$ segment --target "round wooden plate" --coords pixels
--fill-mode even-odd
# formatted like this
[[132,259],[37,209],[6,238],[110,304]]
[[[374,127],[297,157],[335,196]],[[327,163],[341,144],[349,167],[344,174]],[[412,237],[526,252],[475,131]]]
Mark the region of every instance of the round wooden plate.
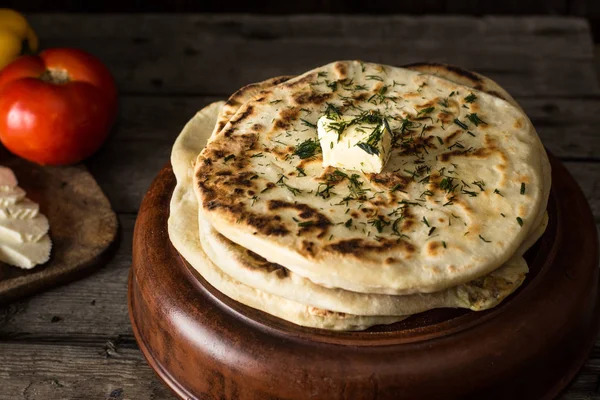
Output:
[[512,296],[494,309],[484,312],[445,309],[419,314],[399,323],[362,332],[333,332],[300,327],[237,303],[214,289],[188,265],[170,244],[167,229],[170,197],[176,183],[171,168],[166,166],[154,181],[141,206],[134,233],[133,262],[129,283],[129,309],[134,332],[141,349],[153,369],[180,397],[187,399],[455,399],[534,399],[555,397],[575,375],[584,362],[594,342],[599,326],[598,279],[598,239],[591,211],[581,191],[571,176],[558,160],[551,156],[553,185],[548,208],[550,223],[546,233],[526,255],[531,271],[524,285]]

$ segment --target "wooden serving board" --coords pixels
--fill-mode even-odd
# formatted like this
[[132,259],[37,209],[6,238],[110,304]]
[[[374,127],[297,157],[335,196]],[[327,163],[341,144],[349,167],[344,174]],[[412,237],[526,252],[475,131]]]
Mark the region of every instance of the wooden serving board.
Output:
[[27,192],[27,197],[40,204],[40,211],[47,216],[50,224],[50,234],[53,245],[50,260],[46,263],[29,270],[22,269],[0,262],[0,303],[5,303],[78,278],[104,264],[114,250],[118,232],[118,220],[108,200],[87,168],[81,165],[66,167],[43,167],[26,161],[11,154],[0,146],[0,165],[11,168],[17,177],[20,186]]
[[170,244],[167,229],[170,196],[176,184],[171,168],[166,166],[156,178],[142,203],[134,231],[133,260],[129,283],[129,308],[134,334],[149,364],[172,390],[183,399],[235,399],[239,400],[302,399],[550,399],[560,393],[583,365],[598,332],[600,317],[598,290],[598,241],[593,217],[582,192],[561,162],[551,156],[553,185],[548,205],[549,225],[543,236],[526,255],[531,271],[522,287],[496,308],[482,312],[447,310],[436,310],[416,315],[396,324],[372,328],[363,332],[334,332],[300,327],[238,303],[216,290],[191,268]]

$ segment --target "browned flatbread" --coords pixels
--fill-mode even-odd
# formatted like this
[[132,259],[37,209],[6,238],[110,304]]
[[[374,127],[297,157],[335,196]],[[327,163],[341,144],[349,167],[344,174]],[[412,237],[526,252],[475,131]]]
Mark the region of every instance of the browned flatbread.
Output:
[[[271,261],[283,264],[290,269],[323,285],[343,287],[350,290],[385,293],[403,293],[436,291],[482,275],[496,268],[511,255],[543,215],[549,185],[543,164],[547,163],[538,138],[520,109],[500,100],[496,96],[512,99],[497,86],[493,97],[473,89],[480,100],[474,104],[463,101],[469,89],[444,79],[373,64],[338,62],[305,74],[259,95],[243,106],[200,156],[197,173],[198,192],[207,217],[220,233]],[[508,193],[510,201],[496,198],[482,188],[479,202],[460,195],[452,204],[468,228],[479,235],[456,239],[456,228],[443,228],[450,236],[430,241],[427,235],[415,229],[426,218],[449,221],[447,213],[433,203],[449,199],[439,189],[443,174],[431,178],[426,190],[435,194],[425,214],[417,207],[407,207],[402,212],[402,232],[391,231],[392,219],[385,216],[395,211],[389,207],[404,198],[391,189],[399,186],[414,195],[416,183],[395,171],[385,171],[381,174],[359,174],[360,188],[376,193],[385,191],[387,195],[361,201],[364,207],[347,207],[355,224],[372,225],[377,229],[347,232],[340,230],[341,216],[327,196],[319,196],[318,185],[328,184],[338,193],[352,183],[348,173],[332,182],[332,169],[319,172],[320,156],[299,160],[293,157],[301,139],[310,139],[311,132],[304,133],[332,101],[345,112],[389,87],[393,75],[410,87],[401,93],[420,111],[428,104],[420,101],[419,96],[434,99],[431,87],[446,94],[463,91],[461,96],[451,100],[459,118],[462,105],[494,122],[492,127],[482,127],[479,142],[466,137],[465,142],[477,144],[480,151],[463,153],[433,146],[430,151],[435,154],[438,171],[453,163],[464,167],[469,180],[489,162],[495,168],[510,168],[509,173],[491,181]],[[523,222],[523,229],[515,228],[494,215],[493,222],[502,225],[502,230],[477,223],[475,216],[493,206],[501,213],[517,203],[516,214]],[[500,142],[497,132],[502,122],[495,119],[498,107],[502,109],[505,120],[512,118],[512,126],[501,126],[512,135]],[[349,85],[371,86],[349,96],[341,96],[331,87]],[[529,189],[524,198],[518,196],[519,177],[515,177],[516,164]],[[459,133],[454,131],[437,135],[448,146]],[[477,80],[477,76],[453,71],[455,80],[466,79]],[[416,163],[400,148],[396,161]],[[296,134],[292,139],[277,140],[281,145],[273,145],[277,137],[290,131]],[[517,153],[505,148],[513,138],[520,142]],[[258,154],[268,157],[264,162],[274,167],[261,169]],[[412,114],[394,110],[400,118],[414,118],[418,111]],[[308,179],[299,179],[298,168],[308,173]],[[430,72],[440,66],[420,66]],[[279,170],[284,177],[273,176],[272,170]],[[473,256],[465,255],[466,246],[470,249]],[[322,79],[322,74],[329,74],[330,80]],[[515,209],[510,212],[514,226]],[[342,98],[352,97],[351,104]],[[286,165],[293,158],[295,165]],[[442,257],[453,262],[441,262]],[[462,186],[465,192],[475,193]]]

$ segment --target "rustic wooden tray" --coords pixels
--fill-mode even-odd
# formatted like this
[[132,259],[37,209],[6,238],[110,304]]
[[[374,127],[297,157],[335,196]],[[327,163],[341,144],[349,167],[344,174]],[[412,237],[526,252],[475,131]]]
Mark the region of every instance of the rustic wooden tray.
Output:
[[0,305],[82,277],[105,264],[109,260],[116,249],[118,234],[118,222],[117,217],[104,193],[86,167],[82,165],[63,167],[41,167],[11,154],[0,145],[0,165],[7,166],[14,171],[19,181],[19,185],[27,192],[27,196],[39,204],[41,212],[46,215],[50,223],[50,235],[53,243],[50,261],[28,271],[0,262]]
[[134,231],[133,262],[129,282],[129,310],[135,336],[148,362],[168,386],[185,399],[434,399],[534,399],[554,397],[567,385],[587,358],[599,328],[598,277],[598,239],[591,211],[581,191],[571,176],[558,160],[551,156],[553,185],[548,208],[550,223],[546,233],[526,256],[532,271],[521,289],[495,309],[479,312],[445,309],[419,314],[399,323],[362,332],[332,332],[300,327],[237,303],[217,291],[192,269],[170,244],[167,229],[170,197],[175,185],[175,179],[168,165],[160,172],[143,201]]

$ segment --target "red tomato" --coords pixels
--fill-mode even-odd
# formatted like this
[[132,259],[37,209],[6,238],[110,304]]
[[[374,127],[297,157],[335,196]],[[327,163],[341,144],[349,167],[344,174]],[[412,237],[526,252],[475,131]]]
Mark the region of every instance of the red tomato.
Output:
[[96,58],[82,51],[73,49],[48,49],[36,56],[23,56],[7,66],[0,73],[0,140],[8,150],[21,157],[43,165],[62,165],[76,163],[88,157],[98,149],[107,137],[116,115],[117,93],[113,78],[107,68]]

